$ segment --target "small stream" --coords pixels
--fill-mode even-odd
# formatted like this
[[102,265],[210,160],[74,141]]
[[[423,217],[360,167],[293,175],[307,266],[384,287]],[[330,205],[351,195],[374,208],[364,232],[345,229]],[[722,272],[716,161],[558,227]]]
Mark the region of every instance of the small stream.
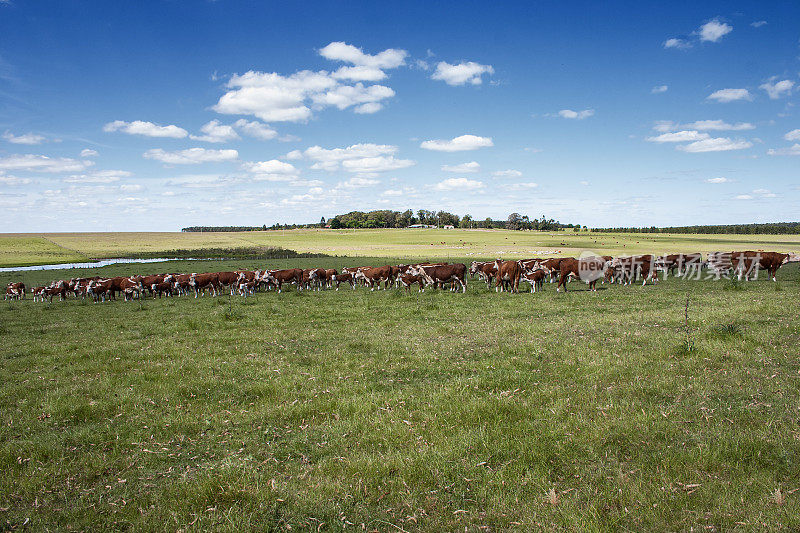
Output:
[[223,260],[220,258],[211,259],[195,258],[159,258],[141,259],[119,258],[114,258],[96,261],[76,263],[68,263],[52,264],[29,266],[7,267],[0,268],[0,272],[32,271],[47,270],[78,269],[97,268],[115,264],[136,263],[152,263],[172,261],[218,260]]

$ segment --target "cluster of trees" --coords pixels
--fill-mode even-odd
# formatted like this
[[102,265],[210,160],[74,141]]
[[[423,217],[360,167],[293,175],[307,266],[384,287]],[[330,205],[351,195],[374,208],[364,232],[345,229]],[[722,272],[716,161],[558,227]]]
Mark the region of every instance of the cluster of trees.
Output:
[[664,227],[660,228],[653,226],[649,227],[603,228],[593,228],[591,232],[634,233],[667,233],[690,234],[800,234],[800,222],[785,222],[783,223],[766,223],[723,225],[704,225],[673,227]]
[[332,229],[349,228],[404,228],[418,224],[441,227],[450,226],[465,228],[527,230],[541,230],[552,231],[564,229],[573,229],[577,232],[583,227],[579,224],[563,224],[556,220],[547,217],[533,218],[517,213],[511,213],[506,220],[495,220],[488,218],[477,220],[468,214],[461,216],[445,211],[413,210],[409,209],[405,211],[377,210],[368,212],[354,211],[336,216],[327,221],[323,216],[318,224],[274,224],[270,226],[194,226],[182,228],[182,232],[239,232],[324,227],[329,224]]
[[444,211],[437,211],[419,210],[415,212],[411,209],[404,211],[380,210],[367,212],[355,211],[333,217],[329,221],[331,228],[403,228],[418,224],[428,225],[441,227],[451,225],[455,227],[468,228],[530,230],[557,230],[567,228],[581,229],[582,225],[562,224],[558,221],[544,216],[540,218],[533,218],[513,212],[506,220],[495,220],[488,218],[478,221],[468,214],[461,216]]

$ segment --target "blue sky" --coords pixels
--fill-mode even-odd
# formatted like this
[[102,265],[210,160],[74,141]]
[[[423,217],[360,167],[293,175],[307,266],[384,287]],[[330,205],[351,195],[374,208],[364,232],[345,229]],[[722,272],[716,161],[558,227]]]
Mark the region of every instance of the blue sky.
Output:
[[504,218],[513,211],[594,226],[800,221],[800,6],[797,2],[561,3],[408,2],[388,10],[382,3],[159,2],[93,2],[0,0],[0,231],[175,230],[188,225],[251,225],[312,222],[355,209],[442,209],[478,217]]

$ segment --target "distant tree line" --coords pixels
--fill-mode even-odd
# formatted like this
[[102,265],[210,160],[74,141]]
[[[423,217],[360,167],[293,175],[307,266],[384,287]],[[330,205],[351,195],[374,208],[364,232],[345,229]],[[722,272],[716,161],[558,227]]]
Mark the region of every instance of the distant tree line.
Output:
[[672,227],[631,227],[609,228],[593,228],[591,232],[616,233],[667,233],[690,234],[800,234],[800,222],[784,222],[780,223],[767,223],[720,225],[703,225]]
[[405,228],[416,225],[422,225],[442,227],[449,226],[464,228],[555,231],[565,229],[577,231],[586,227],[579,224],[563,224],[556,220],[543,215],[541,218],[531,218],[527,215],[512,213],[504,220],[494,220],[488,217],[478,221],[468,214],[461,216],[445,211],[413,210],[409,209],[405,211],[379,210],[366,212],[358,211],[337,215],[327,221],[324,216],[318,224],[279,224],[256,226],[193,226],[182,228],[182,232],[241,232],[321,227],[328,227],[332,229],[351,228]]

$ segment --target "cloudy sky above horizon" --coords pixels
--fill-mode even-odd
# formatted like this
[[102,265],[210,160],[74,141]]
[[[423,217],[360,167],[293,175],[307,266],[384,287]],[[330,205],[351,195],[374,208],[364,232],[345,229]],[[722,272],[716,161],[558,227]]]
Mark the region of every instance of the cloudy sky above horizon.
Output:
[[407,3],[390,10],[368,2],[295,4],[219,1],[130,3],[0,0],[0,231],[176,230],[189,225],[251,225],[313,222],[355,209],[442,209],[479,218],[504,218],[512,211],[593,226],[666,225],[800,221],[800,3],[706,2],[695,5],[653,4],[632,12],[629,4],[505,4]]

